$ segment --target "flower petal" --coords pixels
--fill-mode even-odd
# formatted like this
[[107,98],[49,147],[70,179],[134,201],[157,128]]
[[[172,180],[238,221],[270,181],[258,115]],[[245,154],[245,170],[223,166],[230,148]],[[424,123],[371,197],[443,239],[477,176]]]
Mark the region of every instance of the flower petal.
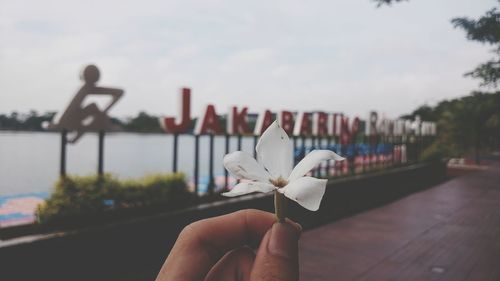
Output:
[[259,192],[266,193],[275,190],[276,188],[271,184],[259,182],[244,182],[238,184],[232,188],[229,192],[222,193],[223,196],[229,197],[233,197],[248,194],[248,193]]
[[260,138],[256,146],[257,155],[257,159],[270,173],[273,179],[277,179],[281,176],[284,180],[289,176],[293,166],[293,151],[292,144],[286,132],[278,125],[277,121],[274,121],[265,131]]
[[245,179],[258,181],[263,182],[268,182],[271,177],[264,167],[258,163],[252,156],[247,153],[241,151],[237,151],[232,153],[225,155],[223,159],[223,164],[226,169],[234,176],[239,179]]
[[295,201],[305,208],[312,211],[316,211],[318,210],[323,196],[325,192],[327,180],[325,179],[318,179],[311,177],[302,177],[291,182],[283,188],[277,190],[282,193],[291,200]]
[[321,162],[326,160],[330,160],[341,161],[346,159],[342,157],[330,150],[313,150],[302,159],[295,167],[291,173],[288,179],[289,181],[293,181],[303,176]]

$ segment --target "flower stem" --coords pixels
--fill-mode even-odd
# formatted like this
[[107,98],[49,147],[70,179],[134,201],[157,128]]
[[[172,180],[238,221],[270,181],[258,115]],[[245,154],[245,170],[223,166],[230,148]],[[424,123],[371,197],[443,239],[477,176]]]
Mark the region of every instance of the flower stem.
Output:
[[275,209],[275,214],[279,223],[283,223],[285,222],[286,214],[286,209],[287,205],[286,198],[283,194],[277,191],[275,191],[274,201]]

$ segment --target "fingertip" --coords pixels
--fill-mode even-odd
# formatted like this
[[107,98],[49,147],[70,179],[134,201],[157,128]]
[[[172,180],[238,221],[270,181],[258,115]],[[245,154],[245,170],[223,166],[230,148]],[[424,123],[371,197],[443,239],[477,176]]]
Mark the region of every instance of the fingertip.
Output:
[[268,250],[270,254],[284,258],[290,259],[294,258],[297,252],[297,245],[300,234],[300,231],[298,231],[296,226],[289,223],[275,223],[270,231],[270,235],[268,245]]
[[302,233],[303,229],[302,225],[297,222],[294,221],[288,218],[286,218],[286,222],[292,225],[297,231],[299,235]]
[[300,232],[296,224],[289,221],[284,222],[286,223],[274,223],[264,237],[257,253],[252,271],[251,280],[288,280],[286,281],[298,280],[299,273],[298,256],[298,241],[300,236]]
[[207,281],[232,280],[249,280],[255,257],[253,250],[247,247],[242,247],[229,252],[222,258],[217,263],[210,271],[207,275],[204,280]]

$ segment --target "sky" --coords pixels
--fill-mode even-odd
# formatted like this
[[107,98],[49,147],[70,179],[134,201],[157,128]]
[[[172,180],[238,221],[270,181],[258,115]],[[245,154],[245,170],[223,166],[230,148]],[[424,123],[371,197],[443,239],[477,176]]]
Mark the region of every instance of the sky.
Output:
[[488,46],[467,40],[463,30],[453,28],[450,19],[460,16],[477,17],[498,4],[496,0],[415,0],[378,8],[371,0],[287,1],[175,0],[140,1],[124,0],[95,1],[49,0],[0,0],[0,113],[34,110],[40,111],[61,111],[80,87],[79,72],[88,63],[96,64],[102,73],[99,85],[125,89],[125,95],[111,110],[112,115],[122,117],[135,115],[140,111],[161,115],[177,115],[179,108],[179,91],[182,86],[192,88],[192,114],[197,117],[205,105],[212,103],[219,114],[226,114],[230,105],[248,106],[250,112],[258,112],[264,109],[338,112],[365,117],[371,109],[390,117],[397,117],[425,104],[433,105],[442,100],[463,96],[479,88],[479,81],[464,77],[464,73],[491,57]]

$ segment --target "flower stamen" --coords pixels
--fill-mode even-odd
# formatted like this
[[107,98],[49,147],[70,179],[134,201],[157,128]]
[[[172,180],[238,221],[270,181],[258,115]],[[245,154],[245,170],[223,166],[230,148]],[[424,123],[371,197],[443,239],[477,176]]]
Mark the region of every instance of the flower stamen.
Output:
[[274,185],[275,187],[280,188],[285,187],[288,183],[288,181],[281,177],[277,178],[279,179],[269,179],[270,183]]

